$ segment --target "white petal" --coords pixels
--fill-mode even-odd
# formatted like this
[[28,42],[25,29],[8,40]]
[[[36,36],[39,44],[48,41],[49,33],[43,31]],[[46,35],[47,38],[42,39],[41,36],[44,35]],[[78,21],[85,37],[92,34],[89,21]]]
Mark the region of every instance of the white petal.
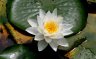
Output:
[[62,32],[63,36],[69,35],[73,33],[73,31],[71,30],[65,30],[63,31]]
[[58,45],[55,41],[54,43],[54,40],[50,43],[49,44],[54,51],[57,51]]
[[41,41],[39,41],[38,44],[38,50],[40,51],[44,50],[47,46],[48,44],[43,40]]
[[62,16],[58,16],[57,19],[58,23],[63,23],[63,21],[64,21]]
[[52,14],[54,16],[52,16],[54,20],[55,20],[60,23],[64,22],[63,21],[63,17],[61,16],[57,16],[57,8],[55,8]]
[[38,26],[38,28],[37,28],[39,33],[43,34],[43,31],[42,27]]
[[64,38],[60,38],[62,39],[58,39],[57,43],[59,43],[57,44],[65,47],[68,47],[69,45],[66,39]]
[[26,29],[27,32],[31,34],[35,35],[39,32],[38,31],[36,27],[30,27]]
[[45,16],[45,14],[44,10],[40,9],[39,11],[39,15],[42,20]]
[[64,37],[65,36],[60,33],[58,33],[52,36],[50,36],[50,38],[55,39],[59,39]]
[[37,17],[37,21],[40,27],[44,26],[43,25],[44,17],[45,17],[45,13],[41,8],[39,11],[39,15]]
[[37,21],[33,19],[28,19],[28,23],[33,27],[37,27]]
[[47,37],[45,37],[45,41],[48,43],[49,43],[53,40],[51,38]]
[[50,11],[48,11],[44,18],[44,21],[47,21],[52,19],[52,15]]
[[40,16],[37,16],[37,21],[39,26],[42,27],[43,25],[43,19],[40,18]]
[[70,29],[72,29],[73,25],[69,24],[60,24],[60,28],[61,26],[60,30],[63,30],[61,32],[63,35],[64,36],[72,34],[74,32]]
[[57,8],[54,9],[52,14],[57,17]]
[[51,16],[51,12],[49,10],[46,14],[46,16]]
[[68,30],[72,28],[74,26],[72,24],[68,24],[64,23],[66,24],[59,24],[62,25],[64,28],[64,30]]
[[38,33],[35,37],[35,39],[33,40],[40,41],[44,39],[44,36],[42,34]]

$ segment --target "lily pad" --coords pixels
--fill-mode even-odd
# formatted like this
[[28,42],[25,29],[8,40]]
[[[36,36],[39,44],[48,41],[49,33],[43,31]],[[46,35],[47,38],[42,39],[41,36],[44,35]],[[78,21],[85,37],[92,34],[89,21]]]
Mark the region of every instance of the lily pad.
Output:
[[[62,49],[62,50],[70,50],[70,49],[73,49],[74,47],[76,47],[81,44],[81,43],[84,42],[85,40],[89,40],[95,42],[95,41],[92,40],[96,40],[96,30],[95,29],[96,29],[96,14],[88,14],[87,24],[86,27],[82,31],[77,34],[76,35],[66,38],[68,41],[69,42],[69,47],[68,48],[64,48],[64,47],[59,47],[59,49]],[[91,46],[92,44],[90,44]],[[86,44],[87,47],[87,44]],[[92,42],[91,42],[92,43]],[[89,45],[89,44],[88,44]]]
[[78,59],[76,58],[85,59],[96,59],[96,14],[89,14],[88,18],[88,22],[87,25],[85,29],[86,31],[84,35],[85,35],[86,39],[86,41],[85,41],[77,46],[77,47],[73,49],[67,54],[65,55],[71,59]]
[[8,10],[6,11],[8,11],[7,14],[9,21],[17,27],[23,30],[24,30],[29,27],[30,27],[30,26],[27,21],[27,18],[30,17],[34,19],[36,19],[36,17],[38,14],[39,9],[42,9],[47,12],[47,11],[51,11],[52,12],[56,7],[58,11],[58,15],[60,15],[64,17],[64,21],[65,19],[66,21],[74,26],[72,29],[74,33],[76,33],[80,31],[85,27],[86,23],[87,15],[86,10],[85,10],[83,5],[80,0],[8,0],[7,7]]
[[0,59],[36,59],[36,57],[34,53],[29,51],[28,48],[22,45],[17,45],[9,47],[2,52],[0,54]]

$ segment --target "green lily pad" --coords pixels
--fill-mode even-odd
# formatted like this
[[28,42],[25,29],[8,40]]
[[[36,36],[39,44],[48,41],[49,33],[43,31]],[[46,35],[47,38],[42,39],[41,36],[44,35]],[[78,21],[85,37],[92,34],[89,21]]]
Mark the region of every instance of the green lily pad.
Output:
[[[95,42],[95,41],[92,40],[96,40],[96,14],[88,14],[87,24],[85,28],[83,29],[85,30],[83,30],[79,33],[73,36],[66,38],[67,39],[69,43],[69,47],[65,48],[67,47],[61,47],[60,45],[59,49],[65,50],[69,50],[74,48],[75,47],[76,47],[86,40],[89,40]],[[92,45],[92,42],[91,43],[87,45],[86,43],[86,46],[91,45]]]
[[72,29],[74,33],[76,33],[82,30],[86,24],[87,15],[86,10],[85,10],[83,5],[80,0],[8,0],[7,7],[8,11],[7,9],[8,12],[7,13],[9,21],[17,27],[23,30],[24,30],[29,27],[30,27],[30,26],[27,21],[28,16],[29,17],[33,17],[31,18],[36,19],[36,17],[38,14],[39,9],[42,9],[46,11],[46,12],[50,10],[52,12],[56,7],[58,11],[58,15],[60,15],[64,17],[64,21],[65,19],[66,21],[74,26]]
[[0,59],[36,59],[36,58],[35,54],[29,51],[29,49],[22,45],[17,45],[10,47],[6,49],[2,52],[0,54]]
[[96,54],[93,53],[95,52],[93,52],[89,49],[82,46],[80,46],[74,49],[70,52],[69,53],[68,55],[65,55],[71,59],[79,59],[77,58],[82,59],[96,59]]
[[86,38],[86,41],[85,41],[77,46],[77,47],[73,49],[69,52],[70,53],[66,55],[71,59],[79,59],[77,58],[82,59],[96,59],[96,14],[89,14],[88,18],[88,22],[86,27],[84,31],[84,34]]

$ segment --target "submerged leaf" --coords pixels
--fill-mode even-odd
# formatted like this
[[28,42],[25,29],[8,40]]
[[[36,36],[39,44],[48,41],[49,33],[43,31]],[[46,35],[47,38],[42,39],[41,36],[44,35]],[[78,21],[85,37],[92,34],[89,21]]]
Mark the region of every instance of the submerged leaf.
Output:
[[6,6],[7,0],[0,0],[0,16],[6,16]]
[[87,0],[88,2],[92,2],[96,3],[96,0]]
[[5,26],[2,24],[0,24],[0,46],[4,47],[1,49],[0,50],[4,49],[4,48],[8,47],[8,35],[9,35],[6,29],[5,30]]

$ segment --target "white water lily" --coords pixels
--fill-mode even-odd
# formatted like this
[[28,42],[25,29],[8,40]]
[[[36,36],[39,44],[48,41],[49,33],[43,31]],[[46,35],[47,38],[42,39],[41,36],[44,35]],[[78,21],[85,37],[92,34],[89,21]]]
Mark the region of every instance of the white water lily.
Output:
[[64,35],[65,36],[73,33],[71,29],[73,26],[74,25],[69,24],[66,22],[64,22],[63,17],[57,15],[57,9],[53,9],[55,10],[51,13],[49,10],[45,15],[45,13],[41,8],[39,11],[39,15],[37,16],[37,20],[33,19],[28,19],[28,23],[32,26],[28,28],[27,27],[26,31],[31,34],[35,35],[35,36],[34,40],[38,41],[38,50],[40,51],[44,50],[47,46],[49,44],[55,52],[56,51],[57,51],[58,46],[60,45],[66,47],[70,46],[69,45],[65,37],[64,39]]

